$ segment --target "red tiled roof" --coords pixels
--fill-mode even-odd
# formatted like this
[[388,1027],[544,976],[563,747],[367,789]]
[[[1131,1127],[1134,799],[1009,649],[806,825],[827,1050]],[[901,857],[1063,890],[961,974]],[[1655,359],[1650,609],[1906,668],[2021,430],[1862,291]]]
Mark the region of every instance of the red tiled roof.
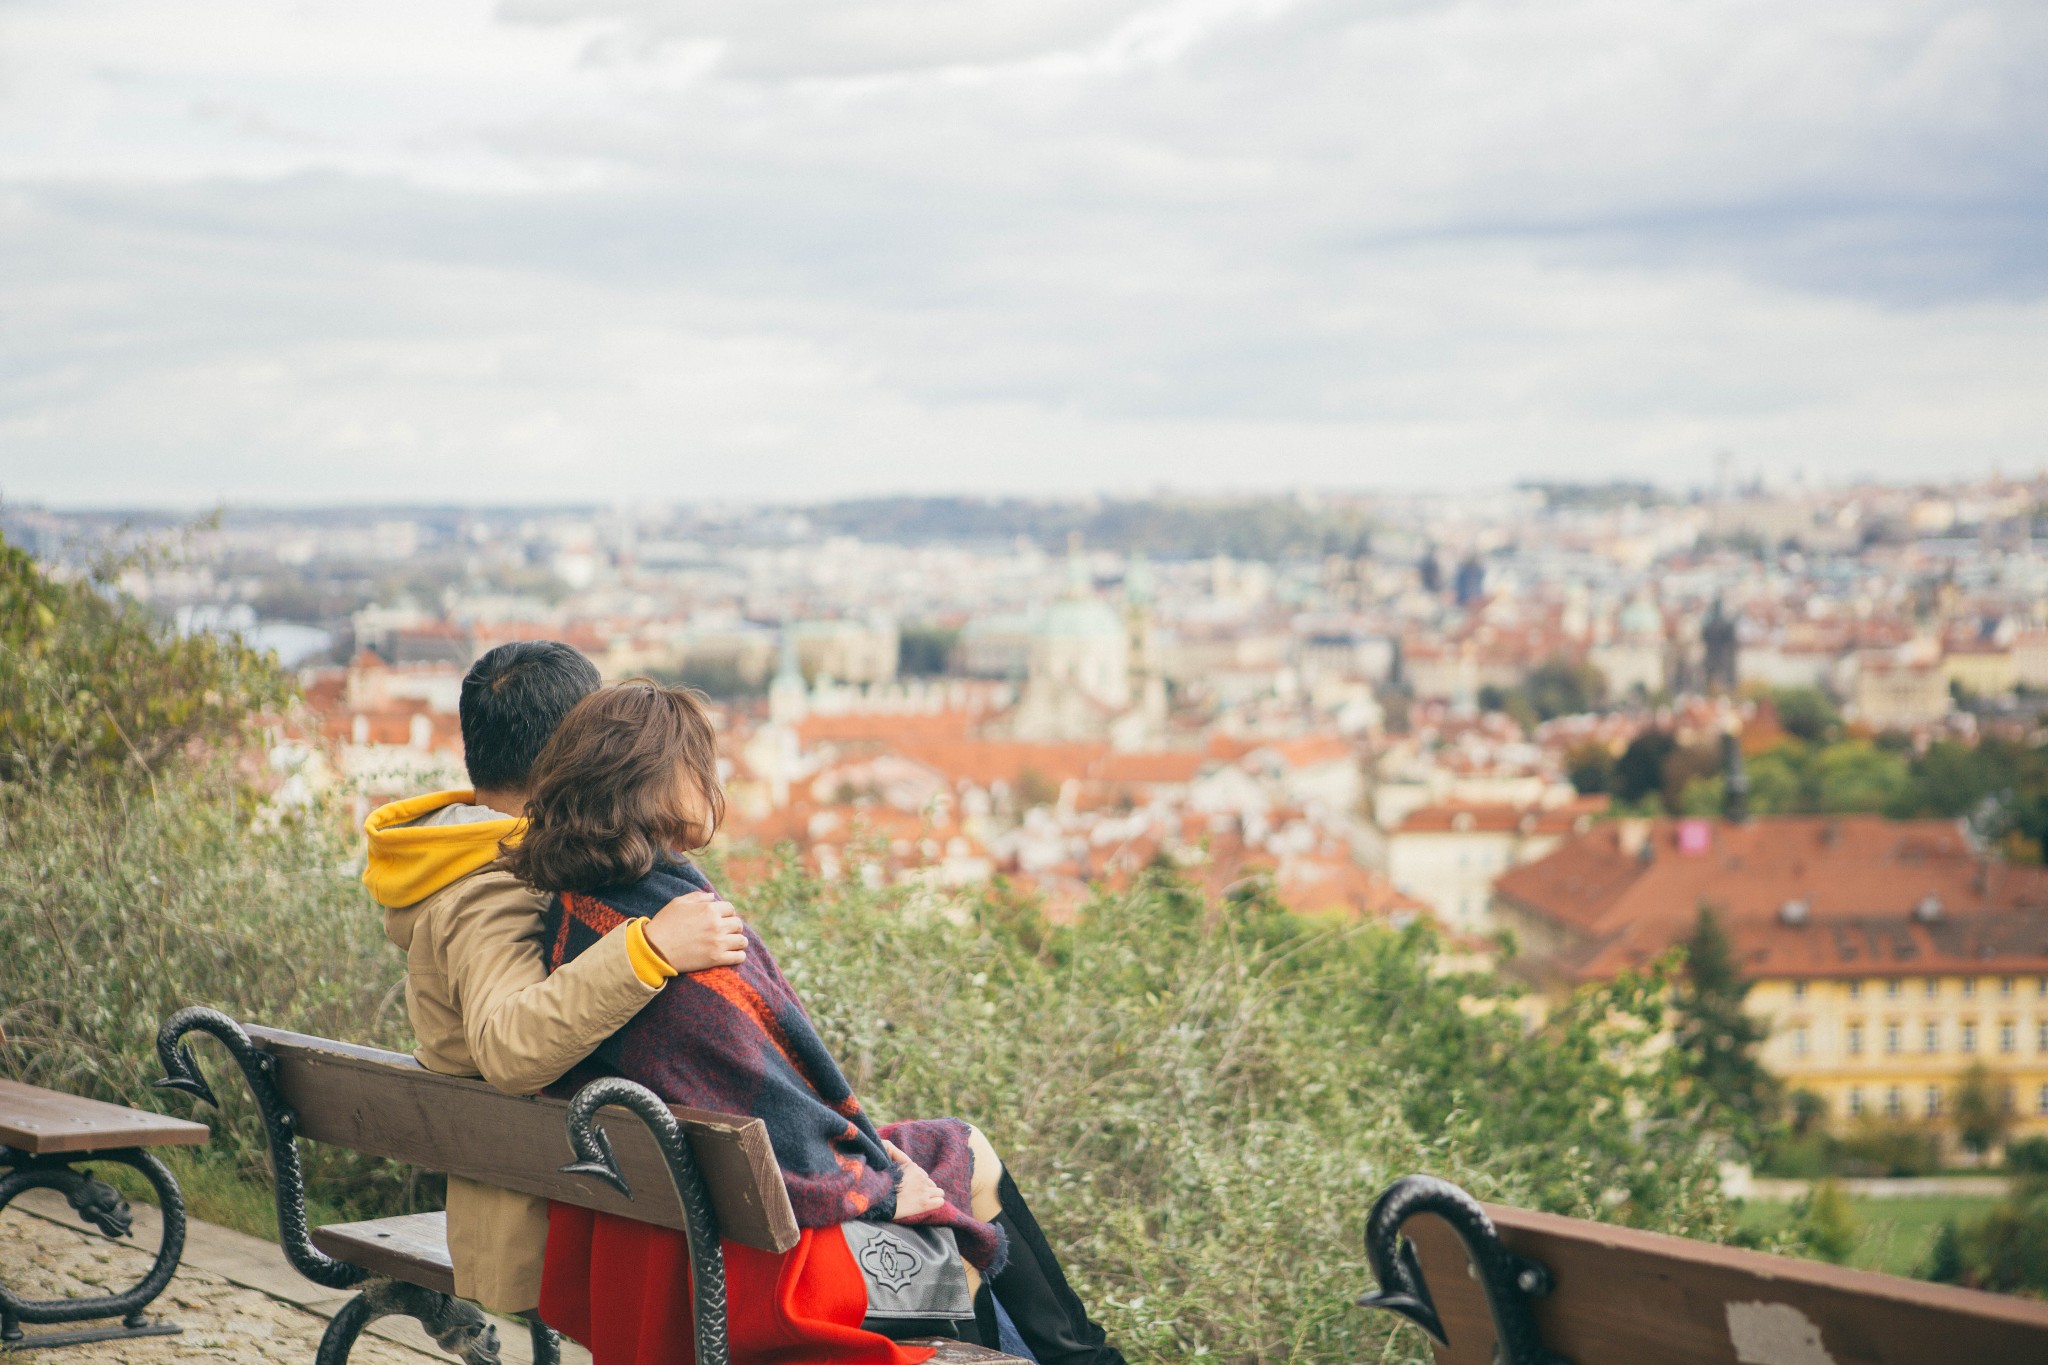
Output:
[[[1955,822],[1858,816],[1773,817],[1749,821],[1612,821],[1500,876],[1495,890],[1506,906],[1561,930],[1566,943],[1549,963],[1577,979],[1603,979],[1648,962],[1691,934],[1701,905],[1712,905],[1724,918],[1745,971],[1751,975],[1867,975],[2048,970],[2048,869],[2010,865],[1979,854]],[[1782,914],[1789,901],[1804,903],[1796,923]],[[1915,908],[1939,904],[1938,914],[1923,919]],[[1702,851],[1684,852],[1688,833]]]
[[1193,751],[1133,752],[1111,751],[1098,758],[1088,774],[1091,778],[1110,783],[1170,784],[1190,782],[1199,775],[1208,758],[1204,753]]

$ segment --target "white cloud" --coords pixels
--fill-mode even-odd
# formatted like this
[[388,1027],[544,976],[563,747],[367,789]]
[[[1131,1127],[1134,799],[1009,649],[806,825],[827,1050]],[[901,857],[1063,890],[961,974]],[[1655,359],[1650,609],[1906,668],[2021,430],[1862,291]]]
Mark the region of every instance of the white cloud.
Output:
[[683,471],[707,493],[792,496],[857,489],[1488,480],[1530,473],[1704,474],[1712,451],[1832,473],[1914,474],[2039,460],[2048,417],[2036,378],[2048,361],[2048,143],[2048,13],[2029,0],[1552,0],[1113,0],[675,2],[539,0],[437,5],[45,0],[0,11],[0,245],[15,265],[0,281],[0,494],[76,501],[373,496],[410,479],[441,496],[612,496]]

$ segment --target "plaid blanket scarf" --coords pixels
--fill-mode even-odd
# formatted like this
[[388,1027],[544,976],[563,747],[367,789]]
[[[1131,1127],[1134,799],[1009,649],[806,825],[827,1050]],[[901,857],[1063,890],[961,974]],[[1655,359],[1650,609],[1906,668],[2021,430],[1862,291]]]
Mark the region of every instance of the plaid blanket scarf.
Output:
[[[938,1211],[904,1221],[952,1227],[965,1259],[992,1274],[1006,1257],[1003,1232],[971,1217],[969,1127],[958,1118],[915,1120],[875,1128],[766,945],[749,924],[745,964],[675,977],[643,1010],[599,1048],[593,1059],[612,1072],[644,1085],[667,1102],[763,1119],[799,1225],[820,1229],[859,1219],[886,1221],[893,1216],[899,1171],[881,1145],[886,1136],[932,1177],[948,1201]],[[546,923],[550,971],[560,967],[630,918],[651,916],[675,896],[713,889],[694,864],[665,860],[638,883],[591,892],[559,892],[551,900]]]

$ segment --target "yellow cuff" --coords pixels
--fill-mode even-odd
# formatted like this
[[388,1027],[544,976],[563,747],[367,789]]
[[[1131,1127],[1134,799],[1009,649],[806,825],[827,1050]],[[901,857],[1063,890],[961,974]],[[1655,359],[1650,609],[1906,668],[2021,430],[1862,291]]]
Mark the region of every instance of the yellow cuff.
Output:
[[635,973],[642,983],[650,987],[658,987],[679,973],[648,943],[644,918],[634,918],[626,928],[629,959]]

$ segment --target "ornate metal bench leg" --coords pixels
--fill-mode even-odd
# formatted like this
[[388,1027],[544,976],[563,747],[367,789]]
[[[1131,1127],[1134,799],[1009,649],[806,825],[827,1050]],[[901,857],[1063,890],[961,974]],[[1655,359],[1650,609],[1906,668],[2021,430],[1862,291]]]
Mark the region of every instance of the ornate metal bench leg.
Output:
[[1550,1292],[1550,1272],[1540,1263],[1508,1251],[1481,1205],[1459,1187],[1437,1178],[1417,1175],[1398,1180],[1377,1199],[1367,1221],[1364,1249],[1381,1288],[1358,1299],[1360,1306],[1394,1312],[1412,1321],[1440,1343],[1450,1345],[1434,1306],[1412,1243],[1400,1235],[1401,1227],[1416,1214],[1435,1214],[1449,1224],[1462,1242],[1485,1293],[1497,1340],[1495,1359],[1498,1365],[1570,1365],[1543,1347],[1528,1300]]
[[586,1084],[571,1101],[565,1120],[571,1147],[578,1160],[560,1168],[566,1173],[595,1176],[630,1199],[631,1189],[620,1170],[604,1132],[593,1124],[598,1111],[612,1104],[630,1110],[644,1122],[657,1142],[685,1215],[694,1296],[693,1313],[697,1365],[730,1365],[725,1269],[715,1213],[688,1144],[668,1107],[651,1090],[623,1078],[605,1077]]
[[500,1355],[496,1330],[477,1307],[447,1295],[398,1281],[374,1280],[336,1315],[321,1339],[315,1365],[343,1365],[363,1331],[379,1318],[396,1315],[414,1317],[443,1350],[471,1365],[499,1365]]
[[[118,1294],[59,1300],[21,1300],[0,1285],[0,1339],[16,1350],[134,1337],[168,1335],[183,1330],[174,1324],[150,1320],[144,1311],[168,1286],[182,1256],[186,1223],[182,1194],[171,1172],[153,1155],[140,1149],[121,1149],[89,1154],[38,1157],[0,1146],[0,1209],[30,1188],[48,1188],[62,1191],[75,1212],[109,1238],[126,1238],[133,1225],[132,1211],[115,1189],[87,1172],[73,1169],[73,1163],[109,1162],[127,1165],[141,1172],[155,1191],[163,1221],[160,1245],[150,1268],[137,1284]],[[22,1330],[21,1323],[68,1323],[119,1317],[122,1325],[28,1337]]]
[[166,1074],[156,1082],[157,1087],[178,1090],[217,1107],[217,1099],[182,1038],[193,1031],[208,1033],[223,1043],[242,1073],[263,1119],[273,1174],[281,1249],[294,1268],[314,1283],[337,1289],[352,1288],[369,1278],[366,1269],[327,1257],[310,1243],[303,1175],[295,1140],[296,1116],[279,1091],[274,1076],[275,1062],[270,1054],[256,1047],[236,1021],[210,1008],[190,1007],[170,1015],[159,1030],[155,1047]]
[[560,1365],[560,1338],[555,1332],[539,1320],[537,1316],[528,1319],[531,1343],[533,1365]]

